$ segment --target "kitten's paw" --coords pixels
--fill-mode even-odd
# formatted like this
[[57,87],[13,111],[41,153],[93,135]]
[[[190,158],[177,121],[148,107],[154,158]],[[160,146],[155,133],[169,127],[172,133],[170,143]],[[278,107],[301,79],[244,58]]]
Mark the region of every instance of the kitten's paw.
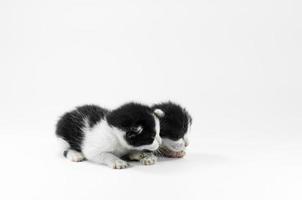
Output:
[[124,169],[128,167],[129,165],[126,161],[120,160],[115,160],[112,166],[113,169]]
[[80,152],[73,150],[68,150],[66,153],[66,158],[71,161],[74,162],[79,162],[84,160],[85,159],[84,155]]
[[152,154],[148,154],[150,155],[144,157],[139,161],[144,165],[152,165],[156,163],[157,159],[158,158],[154,155]]

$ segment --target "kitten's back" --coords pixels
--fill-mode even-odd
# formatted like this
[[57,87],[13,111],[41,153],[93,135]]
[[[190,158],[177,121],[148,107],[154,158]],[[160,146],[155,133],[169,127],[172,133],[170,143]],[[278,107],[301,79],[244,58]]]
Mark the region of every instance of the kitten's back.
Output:
[[95,105],[83,105],[85,106],[80,106],[75,109],[75,110],[65,113],[59,120],[56,126],[56,135],[64,140],[69,144],[70,148],[79,151],[81,151],[81,145],[83,138],[83,129],[88,127],[91,128],[96,124],[102,119],[106,116],[105,115],[109,112],[108,110]]

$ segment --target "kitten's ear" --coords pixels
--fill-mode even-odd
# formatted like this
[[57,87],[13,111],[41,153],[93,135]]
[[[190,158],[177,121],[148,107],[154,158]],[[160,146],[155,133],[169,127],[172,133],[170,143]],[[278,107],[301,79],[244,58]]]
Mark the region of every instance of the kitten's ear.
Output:
[[157,108],[153,111],[155,115],[159,118],[161,118],[165,116],[165,114],[161,109]]
[[137,126],[139,127],[134,127],[130,129],[131,130],[127,132],[126,135],[128,138],[132,138],[142,133],[143,129],[141,126]]

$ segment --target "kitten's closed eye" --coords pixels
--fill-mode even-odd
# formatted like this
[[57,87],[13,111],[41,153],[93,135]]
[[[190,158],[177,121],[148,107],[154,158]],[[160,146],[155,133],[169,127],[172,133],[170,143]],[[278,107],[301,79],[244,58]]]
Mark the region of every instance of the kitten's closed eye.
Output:
[[133,127],[126,133],[127,137],[132,138],[133,138],[138,135],[142,133],[143,129],[142,126],[137,126],[139,127]]
[[134,127],[130,130],[136,132],[138,134],[140,134],[143,130],[142,126],[137,126],[139,127]]

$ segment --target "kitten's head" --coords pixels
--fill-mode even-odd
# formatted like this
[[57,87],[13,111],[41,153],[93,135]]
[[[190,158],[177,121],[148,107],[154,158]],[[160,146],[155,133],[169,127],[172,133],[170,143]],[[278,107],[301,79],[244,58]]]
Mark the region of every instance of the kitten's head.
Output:
[[118,108],[114,110],[107,116],[107,120],[110,126],[117,129],[117,135],[119,136],[120,140],[123,144],[129,148],[137,150],[147,150],[154,151],[158,148],[161,143],[161,139],[159,135],[159,120],[153,112],[151,108],[147,106],[141,104],[135,103],[127,103]]
[[176,152],[184,151],[186,146],[187,147],[189,143],[187,135],[190,129],[192,123],[192,119],[186,109],[177,104],[170,102],[164,102],[166,103],[156,104],[152,108],[160,120],[160,136],[162,139],[162,143],[161,147],[165,148],[171,151]]

